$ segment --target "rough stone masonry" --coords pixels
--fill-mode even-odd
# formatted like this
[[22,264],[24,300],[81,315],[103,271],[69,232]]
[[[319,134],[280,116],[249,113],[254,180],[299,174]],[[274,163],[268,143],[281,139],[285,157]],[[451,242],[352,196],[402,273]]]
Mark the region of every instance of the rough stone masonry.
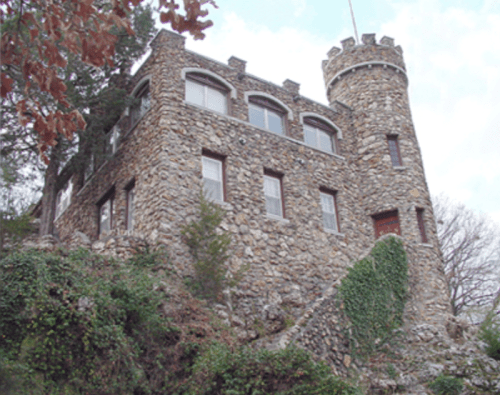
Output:
[[[129,241],[166,245],[179,273],[191,273],[191,258],[180,236],[183,225],[195,218],[200,191],[210,182],[222,191],[218,203],[227,211],[222,227],[232,233],[232,250],[227,269],[234,274],[246,264],[247,270],[235,290],[230,304],[239,323],[253,318],[256,312],[274,306],[299,320],[317,307],[327,315],[332,310],[322,302],[354,262],[369,253],[378,236],[388,232],[397,234],[403,239],[409,260],[411,297],[406,310],[406,322],[443,325],[450,310],[433,213],[408,99],[408,82],[401,48],[386,36],[377,42],[374,35],[363,35],[362,44],[356,44],[352,38],[342,41],[342,49],[333,46],[322,65],[329,107],[300,95],[300,85],[288,79],[280,86],[246,73],[244,61],[234,57],[224,64],[185,49],[183,36],[162,29],[152,43],[152,53],[134,77],[131,95],[149,88],[148,96],[141,96],[141,112],[131,107],[112,131],[119,140],[103,161],[94,162],[90,172],[73,174],[71,202],[58,216],[55,223],[62,240],[88,239],[102,251],[120,246],[120,254],[126,254]],[[208,158],[217,170],[204,168],[204,158]]]

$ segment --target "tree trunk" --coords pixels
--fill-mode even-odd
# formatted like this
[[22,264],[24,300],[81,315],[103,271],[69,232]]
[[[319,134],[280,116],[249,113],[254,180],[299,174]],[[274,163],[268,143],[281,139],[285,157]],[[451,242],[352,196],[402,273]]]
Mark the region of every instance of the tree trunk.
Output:
[[54,225],[57,191],[57,180],[59,165],[59,156],[60,144],[58,144],[52,148],[50,156],[50,162],[45,173],[45,180],[42,199],[42,213],[40,219],[39,235],[41,236],[54,234]]

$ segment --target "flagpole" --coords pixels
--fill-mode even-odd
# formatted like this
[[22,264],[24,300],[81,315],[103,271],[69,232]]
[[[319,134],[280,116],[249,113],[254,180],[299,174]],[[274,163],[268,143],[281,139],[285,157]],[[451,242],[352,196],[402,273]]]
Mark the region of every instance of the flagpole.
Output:
[[359,39],[356,24],[353,9],[352,5],[351,0],[349,0],[350,11],[355,33],[356,43],[359,44]]

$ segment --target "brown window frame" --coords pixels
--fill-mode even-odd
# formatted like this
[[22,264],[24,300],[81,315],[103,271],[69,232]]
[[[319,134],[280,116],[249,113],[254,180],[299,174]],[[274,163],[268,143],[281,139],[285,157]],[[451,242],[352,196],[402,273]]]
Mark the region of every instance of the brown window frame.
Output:
[[393,232],[381,233],[380,226],[381,226],[380,221],[391,218],[396,217],[397,219],[397,226],[398,232],[396,232],[397,235],[401,235],[401,223],[399,217],[399,213],[397,209],[393,210],[392,210],[379,213],[372,215],[373,224],[375,232],[376,240],[385,234],[391,233],[395,233]]
[[248,97],[249,111],[248,116],[248,120],[253,126],[261,127],[250,122],[250,105],[254,105],[263,109],[266,109],[278,114],[281,118],[282,124],[282,133],[277,133],[268,128],[263,128],[275,134],[284,136],[288,136],[288,126],[287,117],[288,111],[278,104],[271,99],[261,96],[257,95],[253,95]]
[[399,167],[403,166],[402,161],[399,144],[398,135],[387,135],[387,139],[389,151],[390,156],[392,165],[394,167]]
[[428,243],[428,239],[425,224],[424,213],[424,209],[422,208],[416,208],[416,211],[417,221],[420,233],[422,243]]
[[[226,99],[226,110],[225,115],[231,115],[231,110],[230,89],[225,85],[215,78],[206,74],[197,72],[190,72],[186,74],[186,81],[191,81],[210,88],[215,90],[225,95]],[[212,109],[207,106],[202,105],[202,107],[214,112],[221,113]],[[188,102],[189,103],[200,106],[199,104]]]
[[96,203],[97,209],[97,218],[98,232],[98,236],[101,236],[102,232],[101,225],[101,209],[109,200],[110,204],[110,208],[109,231],[113,230],[114,220],[113,212],[115,193],[115,187],[113,186],[109,191],[105,193],[103,197]]
[[[264,182],[263,187],[265,184],[265,177],[276,179],[279,181],[280,188],[279,189],[280,193],[280,197],[281,209],[282,215],[280,216],[275,214],[269,213],[267,209],[267,204],[266,207],[266,214],[272,217],[284,219],[286,218],[285,201],[284,197],[283,180],[284,174],[267,168],[264,168]],[[266,200],[265,188],[264,190],[264,197]]]
[[[226,169],[226,162],[227,156],[211,151],[207,149],[202,149],[202,183],[203,181],[203,157],[204,157],[221,162],[221,167],[222,197],[223,201],[213,200],[216,202],[227,202]],[[204,186],[201,187],[204,188]]]
[[[338,131],[329,125],[322,121],[314,117],[310,116],[309,117],[305,117],[303,121],[304,125],[307,125],[321,130],[326,133],[330,135],[332,144],[332,153],[337,154],[339,153]],[[321,148],[316,146],[312,146],[314,147],[321,150]],[[304,133],[304,142],[305,140],[305,131]]]
[[[325,229],[329,231],[333,231],[339,233],[341,231],[338,211],[337,196],[338,192],[335,190],[330,189],[325,187],[321,187],[319,188],[320,194],[321,194],[322,193],[326,195],[329,195],[333,197],[334,208],[335,212],[336,226],[337,229],[335,230],[327,228],[324,225],[324,218],[323,221],[323,225]],[[322,205],[321,206],[322,210],[322,214],[324,213]],[[320,201],[320,205],[321,203],[321,199]]]

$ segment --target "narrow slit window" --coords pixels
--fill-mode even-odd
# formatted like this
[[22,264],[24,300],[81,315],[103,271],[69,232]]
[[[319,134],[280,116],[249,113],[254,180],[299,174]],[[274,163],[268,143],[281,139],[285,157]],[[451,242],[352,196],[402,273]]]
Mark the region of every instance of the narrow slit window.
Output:
[[397,167],[402,166],[402,162],[400,153],[398,137],[397,136],[389,135],[391,136],[387,136],[387,138],[389,149],[391,160],[393,167]]
[[428,241],[425,225],[424,218],[424,209],[418,208],[416,210],[417,220],[421,238],[421,242],[423,243],[427,243]]

